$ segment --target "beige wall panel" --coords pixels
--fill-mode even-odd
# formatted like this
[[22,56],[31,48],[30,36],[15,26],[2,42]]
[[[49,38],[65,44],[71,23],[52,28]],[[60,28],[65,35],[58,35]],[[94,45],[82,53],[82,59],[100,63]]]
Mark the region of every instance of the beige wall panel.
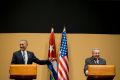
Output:
[[[69,67],[70,69],[69,76],[71,80],[86,80],[86,78],[83,73],[84,63],[85,58],[90,57],[91,55],[91,49],[94,48],[100,48],[101,50],[101,57],[105,58],[107,62],[107,64],[112,64],[116,66],[116,76],[114,80],[119,80],[120,78],[120,40],[120,35],[116,35],[98,34],[67,34],[68,43],[69,57]],[[1,33],[0,36],[0,74],[0,80],[9,80],[9,66],[11,61],[12,55],[14,51],[19,50],[19,42],[21,39],[25,39],[28,40],[29,43],[28,50],[33,51],[38,58],[41,59],[47,59],[48,51],[49,39],[50,33]],[[49,80],[49,71],[46,65],[38,65],[38,67],[37,80]],[[57,51],[57,55],[59,54],[59,50],[61,38],[61,33],[56,33],[55,36]]]

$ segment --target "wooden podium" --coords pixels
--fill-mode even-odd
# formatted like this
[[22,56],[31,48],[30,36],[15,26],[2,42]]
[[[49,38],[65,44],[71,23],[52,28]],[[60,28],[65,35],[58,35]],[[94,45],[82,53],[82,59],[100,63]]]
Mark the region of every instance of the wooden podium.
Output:
[[23,80],[29,80],[36,79],[37,73],[37,65],[24,65],[26,64],[22,65],[18,64],[16,65],[17,64],[14,65],[10,65],[10,70],[9,71],[10,75],[10,79]]
[[113,65],[88,65],[88,80],[113,80],[113,79],[115,75],[115,66]]

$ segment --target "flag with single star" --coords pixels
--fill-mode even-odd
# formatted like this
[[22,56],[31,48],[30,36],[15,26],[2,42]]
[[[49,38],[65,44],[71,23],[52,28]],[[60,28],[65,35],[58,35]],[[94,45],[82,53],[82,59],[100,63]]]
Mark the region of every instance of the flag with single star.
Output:
[[50,80],[57,80],[57,64],[56,51],[55,38],[53,28],[51,29],[51,33],[49,41],[49,46],[48,57],[49,59],[53,59],[48,66],[50,73]]

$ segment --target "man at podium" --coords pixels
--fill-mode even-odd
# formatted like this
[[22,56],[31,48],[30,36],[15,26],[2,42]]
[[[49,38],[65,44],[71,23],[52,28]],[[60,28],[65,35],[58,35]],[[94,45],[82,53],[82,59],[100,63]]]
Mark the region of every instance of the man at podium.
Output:
[[49,64],[50,61],[48,60],[40,60],[37,58],[36,57],[33,52],[28,51],[26,50],[28,45],[28,41],[26,40],[21,40],[20,43],[20,50],[17,51],[13,53],[13,55],[12,59],[11,64],[32,64],[34,62],[41,65],[48,64]]
[[106,65],[106,60],[100,57],[100,49],[96,48],[95,48],[93,49],[92,50],[92,57],[86,58],[85,61],[84,69],[84,73],[87,77],[88,71],[88,65]]

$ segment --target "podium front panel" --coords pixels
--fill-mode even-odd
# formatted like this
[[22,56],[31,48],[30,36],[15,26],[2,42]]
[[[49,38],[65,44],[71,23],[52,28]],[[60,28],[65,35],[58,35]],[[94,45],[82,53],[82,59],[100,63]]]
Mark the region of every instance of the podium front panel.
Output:
[[20,77],[23,78],[31,78],[29,77],[34,78],[36,78],[37,72],[37,65],[22,65],[16,64],[18,65],[10,65],[10,72],[9,70],[10,74],[10,77],[11,79],[19,77],[18,78]]
[[115,76],[115,66],[113,65],[88,65],[88,76],[96,76],[100,77],[101,76],[105,77],[110,76]]

